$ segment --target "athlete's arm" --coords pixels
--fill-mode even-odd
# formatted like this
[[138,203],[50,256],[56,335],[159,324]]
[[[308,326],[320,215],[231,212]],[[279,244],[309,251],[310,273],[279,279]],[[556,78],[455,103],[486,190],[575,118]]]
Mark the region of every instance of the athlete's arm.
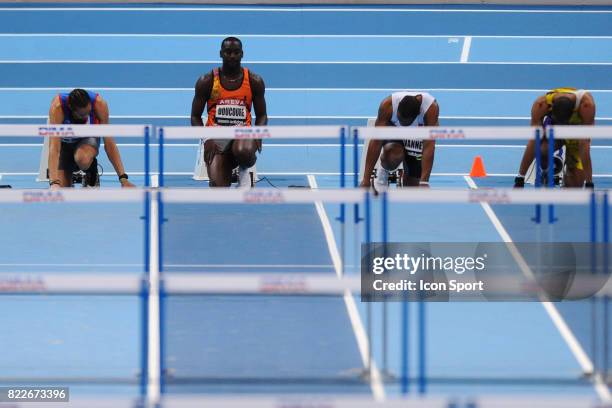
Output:
[[[423,142],[422,163],[421,183],[428,184],[433,166],[435,149],[435,140],[426,140]],[[425,126],[439,126],[439,106],[435,100],[425,113],[424,120]]]
[[[594,100],[590,93],[585,93],[581,101],[578,111],[584,125],[595,125],[595,120],[596,108]],[[585,183],[592,183],[592,178],[593,174],[592,167],[592,163],[590,153],[590,149],[591,139],[581,139],[579,143],[579,152],[585,175]]]
[[[368,144],[366,155],[365,165],[363,177],[360,185],[363,187],[371,187],[370,179],[380,153],[382,148],[382,140],[371,139]],[[380,104],[375,124],[376,127],[389,126],[392,118],[393,109],[391,97],[387,97]]]
[[195,84],[195,91],[192,103],[191,114],[191,126],[203,126],[204,124],[202,119],[202,115],[207,102],[210,97],[212,87],[213,79],[212,73],[208,73],[200,77]]
[[[113,137],[108,136],[104,138],[104,146],[107,157],[113,166],[118,176],[124,174],[125,172],[119,151],[115,141]],[[95,105],[94,113],[100,124],[109,124],[109,110],[108,105],[104,99],[100,96],[98,96]],[[119,180],[122,187],[135,187],[128,179],[122,178]]]
[[[548,111],[548,107],[545,96],[539,96],[533,104],[531,110],[531,120],[530,122],[531,126],[541,126],[544,117]],[[519,168],[519,175],[524,177],[528,169],[535,157],[535,140],[529,140],[526,146]]]
[[544,117],[548,112],[548,105],[546,102],[546,96],[539,96],[534,102],[531,109],[531,123],[530,121],[531,126],[542,126],[542,121]]
[[[61,146],[61,139],[58,137],[49,137],[49,149],[48,164],[49,180],[51,188],[56,188],[60,187],[59,171],[59,158]],[[49,112],[49,124],[62,124],[64,120],[64,115],[61,103],[60,97],[56,96],[52,101]]]
[[250,82],[252,93],[252,97],[255,116],[255,126],[263,126],[267,125],[268,121],[267,111],[265,97],[265,84],[263,80],[260,76],[250,72],[249,74]]

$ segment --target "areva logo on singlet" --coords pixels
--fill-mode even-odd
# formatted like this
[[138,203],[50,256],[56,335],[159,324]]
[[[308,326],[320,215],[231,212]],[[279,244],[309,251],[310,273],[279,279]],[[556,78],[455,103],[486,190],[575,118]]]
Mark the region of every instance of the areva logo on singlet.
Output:
[[215,114],[215,123],[222,126],[229,126],[227,125],[238,126],[245,125],[247,121],[247,108],[243,100],[231,99],[221,99],[217,102]]

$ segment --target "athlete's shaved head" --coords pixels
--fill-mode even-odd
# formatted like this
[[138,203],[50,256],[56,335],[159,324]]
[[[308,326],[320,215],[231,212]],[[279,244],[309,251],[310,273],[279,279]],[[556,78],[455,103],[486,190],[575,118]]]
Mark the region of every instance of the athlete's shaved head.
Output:
[[574,103],[569,97],[561,96],[554,99],[552,104],[551,113],[551,117],[553,124],[564,125],[569,124],[570,119],[574,111]]
[[240,63],[243,56],[242,43],[239,38],[233,37],[228,37],[223,40],[221,45],[220,56],[223,62],[223,69],[225,73],[237,71],[240,67]]
[[[226,46],[230,43],[234,42],[238,43],[240,48],[242,48],[242,43],[240,39],[236,37],[227,37],[222,41],[221,46],[222,49]],[[228,44],[226,44],[227,42]]]
[[414,122],[420,112],[421,102],[414,96],[405,96],[400,102],[398,106],[398,110],[397,115],[400,124],[404,126],[408,126]]

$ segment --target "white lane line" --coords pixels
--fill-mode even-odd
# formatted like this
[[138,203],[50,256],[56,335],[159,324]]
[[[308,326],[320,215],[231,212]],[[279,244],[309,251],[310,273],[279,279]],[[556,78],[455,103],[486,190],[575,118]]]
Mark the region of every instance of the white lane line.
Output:
[[[344,299],[350,321],[354,332],[362,359],[363,366],[367,367],[370,353],[370,344],[356,304],[352,293],[347,290],[344,295]],[[315,204],[324,232],[330,254],[338,277],[342,277],[342,261],[330,222],[322,202],[316,202]],[[374,398],[379,401],[385,400],[386,396],[381,374],[375,362],[376,361],[370,361],[371,373],[370,384]],[[309,185],[313,190],[318,188],[315,176],[311,174],[307,176]]]
[[[594,370],[594,365],[559,312],[554,304],[543,300],[542,305],[576,359],[584,374],[593,374]],[[512,239],[491,207],[488,203],[481,202],[482,207],[503,241],[508,244],[508,248],[524,275],[529,279],[535,279],[533,272],[516,247]],[[595,376],[594,381],[594,387],[599,397],[605,402],[611,401],[612,397],[607,386],[600,376]],[[470,188],[477,189],[477,186],[471,177],[465,175],[465,179]]]
[[163,12],[167,11],[182,12],[216,12],[220,11],[274,13],[272,12],[287,13],[324,13],[329,12],[338,13],[434,13],[464,13],[492,14],[499,13],[542,14],[589,14],[612,13],[612,10],[578,10],[556,9],[537,10],[516,8],[502,9],[465,9],[423,8],[369,8],[365,7],[361,8],[315,7],[310,8],[300,7],[218,7],[127,7],[123,8],[119,7],[61,7],[56,8],[48,7],[2,7],[0,11],[27,12],[54,12],[77,11],[100,12],[120,12],[124,11],[137,12]]
[[460,59],[461,64],[462,63],[467,63],[469,58],[469,54],[471,49],[472,37],[470,36],[465,36]]
[[[338,250],[332,228],[322,202],[316,202],[315,205],[316,209],[321,221],[330,254],[334,268],[339,277],[341,277],[342,269],[342,259]],[[310,188],[317,189],[318,187],[315,176],[309,173],[307,177]]]
[[[549,66],[554,65],[583,66],[611,66],[612,62],[588,62],[562,61],[556,62],[510,61],[475,61],[469,62],[447,61],[378,61],[366,60],[344,61],[323,60],[319,61],[307,60],[302,61],[292,60],[246,60],[242,63],[253,65],[257,64],[284,65],[455,65],[459,64],[480,65],[502,65],[506,66],[521,65]],[[10,60],[0,60],[0,64],[108,64],[219,64],[220,60],[56,60],[52,59],[34,60]]]
[[[239,34],[235,33],[219,34],[189,34],[135,33],[0,33],[0,38],[4,37],[15,38],[43,37],[60,38],[93,38],[97,37],[104,38],[217,38],[221,39],[231,36],[242,38],[275,38],[316,39],[320,38],[327,39],[411,39],[417,38],[430,39],[448,38],[452,39],[466,36],[454,34],[426,35],[393,34],[389,35],[371,34]],[[547,36],[543,35],[537,36],[509,35],[470,35],[471,38],[488,39],[542,39],[561,40],[570,39],[607,40],[612,39],[612,36]]]
[[[160,303],[159,295],[160,285],[159,258],[159,203],[157,199],[156,192],[151,192],[152,196],[151,200],[150,215],[150,277],[149,281],[150,285],[149,299],[148,342],[148,378],[147,393],[148,401],[152,404],[156,404],[159,400],[161,392],[161,340]],[[159,187],[158,175],[151,175],[151,186],[155,188]]]

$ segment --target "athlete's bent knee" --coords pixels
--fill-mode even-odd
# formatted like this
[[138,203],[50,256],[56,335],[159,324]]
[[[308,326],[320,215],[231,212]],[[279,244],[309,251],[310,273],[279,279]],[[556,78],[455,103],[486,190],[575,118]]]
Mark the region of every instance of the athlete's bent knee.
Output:
[[232,152],[237,163],[242,167],[251,167],[256,164],[257,157],[256,155],[257,147],[254,143],[237,143],[232,147]]
[[90,152],[80,149],[75,153],[74,158],[75,162],[80,169],[84,171],[88,169],[89,169],[95,158],[95,154],[93,154]]

